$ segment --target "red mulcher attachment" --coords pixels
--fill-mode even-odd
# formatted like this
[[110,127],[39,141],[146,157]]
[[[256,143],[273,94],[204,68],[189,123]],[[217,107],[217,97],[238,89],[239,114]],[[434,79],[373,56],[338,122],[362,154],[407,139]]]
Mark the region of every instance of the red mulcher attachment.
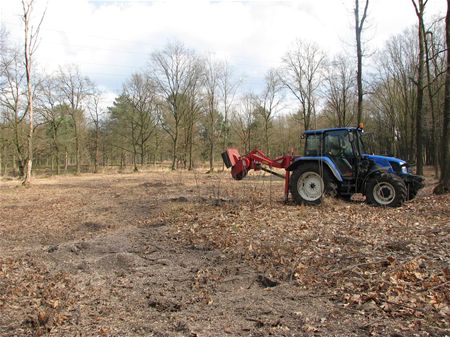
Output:
[[233,179],[239,180],[243,179],[246,175],[248,170],[246,165],[248,164],[246,160],[241,157],[237,149],[231,148],[223,152],[222,155],[223,160],[227,168],[231,168],[231,171]]
[[281,168],[287,169],[293,160],[293,156],[289,155],[282,156],[275,159],[268,158],[263,152],[256,149],[244,156],[240,156],[238,150],[234,148],[230,148],[223,152],[222,155],[223,160],[227,168],[231,168],[232,177],[237,180],[243,179],[251,169],[256,170],[263,170],[279,177],[285,180],[285,202],[288,198],[289,188],[289,182],[290,172],[286,171],[285,175],[280,174],[264,167],[261,165],[266,165],[270,167]]

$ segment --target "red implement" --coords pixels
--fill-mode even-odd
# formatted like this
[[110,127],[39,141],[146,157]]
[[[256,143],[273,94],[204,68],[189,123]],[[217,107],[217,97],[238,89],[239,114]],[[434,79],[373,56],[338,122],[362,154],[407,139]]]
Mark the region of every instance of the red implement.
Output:
[[[270,168],[282,168],[286,170],[289,167],[293,160],[293,156],[289,155],[282,156],[274,159],[271,159],[265,155],[262,151],[256,149],[243,156],[240,156],[238,150],[233,148],[231,148],[221,154],[226,167],[231,169],[232,177],[237,180],[240,180],[244,178],[249,170],[262,170],[275,175],[285,180],[285,187],[284,191],[285,195],[285,202],[288,198],[289,188],[289,182],[290,172],[286,171],[284,175],[278,173],[271,170]],[[263,165],[269,166],[269,169],[265,168]]]

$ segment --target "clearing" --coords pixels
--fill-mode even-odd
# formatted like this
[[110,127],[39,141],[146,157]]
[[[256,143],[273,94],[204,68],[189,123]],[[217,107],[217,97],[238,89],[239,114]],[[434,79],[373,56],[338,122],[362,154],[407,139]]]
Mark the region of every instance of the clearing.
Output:
[[55,177],[36,179],[32,188],[20,188],[18,181],[0,181],[0,336],[346,336],[450,336],[449,320],[450,278],[450,196],[431,196],[432,179],[416,199],[397,209],[374,208],[357,201],[349,203],[329,198],[319,207],[302,207],[282,204],[282,181],[256,174],[240,182],[232,181],[228,173],[206,174],[155,170],[136,174],[111,174]]

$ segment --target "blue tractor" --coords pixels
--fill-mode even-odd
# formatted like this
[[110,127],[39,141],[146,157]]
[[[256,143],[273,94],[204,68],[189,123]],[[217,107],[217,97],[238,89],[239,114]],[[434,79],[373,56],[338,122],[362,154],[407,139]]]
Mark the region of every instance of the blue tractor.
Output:
[[294,159],[287,171],[292,172],[290,179],[289,189],[294,200],[298,204],[319,204],[323,194],[334,195],[349,200],[354,193],[361,193],[366,196],[366,201],[370,204],[381,206],[399,207],[407,200],[413,199],[417,193],[424,185],[423,177],[412,174],[411,168],[406,161],[397,158],[378,155],[367,154],[363,140],[363,129],[351,127],[305,131],[305,155]]
[[[320,203],[324,195],[336,196],[349,201],[354,193],[360,193],[364,195],[367,203],[378,206],[393,207],[401,206],[405,201],[413,199],[417,193],[424,185],[423,177],[412,174],[411,168],[406,161],[392,157],[368,154],[365,148],[362,128],[346,127],[317,130],[310,130],[305,132],[305,147],[304,156],[284,156],[274,159],[270,159],[259,150],[255,150],[244,156],[240,156],[236,149],[229,149],[221,155],[226,165],[232,168],[232,177],[238,180],[242,179],[250,169],[267,171],[285,179],[285,199],[287,200],[289,192],[296,204],[314,205]],[[286,169],[285,176],[271,170],[273,167]]]

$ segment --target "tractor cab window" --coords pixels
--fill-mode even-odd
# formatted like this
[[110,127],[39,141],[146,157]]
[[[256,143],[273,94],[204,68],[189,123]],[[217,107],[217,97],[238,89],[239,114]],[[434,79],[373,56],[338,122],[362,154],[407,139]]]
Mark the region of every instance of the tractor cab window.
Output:
[[305,147],[305,151],[304,155],[307,156],[312,156],[312,157],[321,155],[321,136],[322,135],[319,134],[315,135],[308,135],[306,141]]
[[330,131],[325,134],[324,145],[324,152],[329,155],[333,157],[353,157],[353,153],[352,146],[347,130],[337,130],[335,131]]

